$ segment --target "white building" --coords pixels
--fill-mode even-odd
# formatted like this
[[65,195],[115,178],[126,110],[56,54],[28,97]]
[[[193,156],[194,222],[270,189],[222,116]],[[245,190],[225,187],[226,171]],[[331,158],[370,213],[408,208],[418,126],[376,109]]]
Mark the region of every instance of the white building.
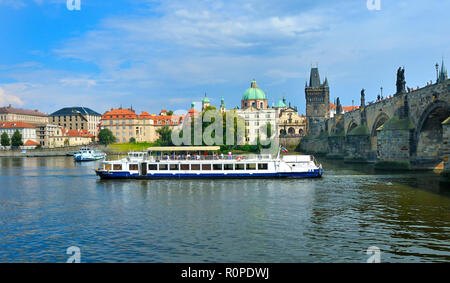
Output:
[[6,122],[0,122],[0,137],[3,133],[7,133],[10,139],[11,140],[14,133],[17,131],[22,135],[23,148],[35,148],[35,147],[40,144],[37,142],[37,138],[36,129],[35,127],[27,123],[19,121],[8,122],[4,121]]
[[262,132],[269,127],[266,126],[270,123],[271,134],[273,135],[277,129],[276,130],[277,122],[277,109],[257,109],[253,107],[248,107],[244,109],[237,109],[235,113],[245,121],[246,135],[246,143],[251,144],[256,144],[258,137],[267,137],[267,133]]

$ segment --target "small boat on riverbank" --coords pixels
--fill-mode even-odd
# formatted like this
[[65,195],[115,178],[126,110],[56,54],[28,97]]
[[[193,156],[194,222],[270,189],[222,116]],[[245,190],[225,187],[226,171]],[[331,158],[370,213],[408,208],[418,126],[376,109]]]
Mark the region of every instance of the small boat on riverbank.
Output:
[[103,159],[106,157],[106,154],[96,149],[89,148],[87,147],[83,147],[77,152],[73,155],[74,161],[79,162],[93,161]]
[[108,161],[104,161],[101,168],[95,170],[97,175],[102,179],[209,179],[230,179],[280,178],[321,178],[324,172],[321,165],[317,163],[313,156],[307,155],[289,155],[281,157],[278,155],[275,159],[270,155],[237,156],[234,158],[220,158],[217,156],[189,156],[185,158],[171,158],[168,156],[150,156],[145,152],[130,152],[127,157],[120,160]]

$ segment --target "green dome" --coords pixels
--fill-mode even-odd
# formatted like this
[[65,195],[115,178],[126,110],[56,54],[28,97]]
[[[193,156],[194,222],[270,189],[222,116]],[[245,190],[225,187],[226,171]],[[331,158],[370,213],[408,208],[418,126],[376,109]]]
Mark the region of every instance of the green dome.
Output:
[[266,94],[260,89],[256,87],[252,87],[247,89],[242,98],[242,100],[267,100]]
[[277,104],[276,103],[275,108],[286,108],[287,106],[283,100],[279,100]]
[[202,101],[202,103],[210,103],[210,100],[205,96]]

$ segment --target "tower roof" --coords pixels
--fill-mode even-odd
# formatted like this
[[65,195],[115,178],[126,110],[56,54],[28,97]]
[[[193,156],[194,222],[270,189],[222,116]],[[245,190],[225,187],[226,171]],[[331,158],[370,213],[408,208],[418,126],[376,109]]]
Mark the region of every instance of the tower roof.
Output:
[[309,87],[314,88],[319,88],[321,84],[320,81],[320,77],[318,68],[316,67],[311,69],[310,80]]
[[205,92],[205,95],[202,101],[202,103],[210,103],[209,97],[208,99]]
[[251,87],[247,89],[242,98],[242,100],[267,100],[267,97],[265,93],[261,89],[257,87],[257,83],[254,79],[251,83]]

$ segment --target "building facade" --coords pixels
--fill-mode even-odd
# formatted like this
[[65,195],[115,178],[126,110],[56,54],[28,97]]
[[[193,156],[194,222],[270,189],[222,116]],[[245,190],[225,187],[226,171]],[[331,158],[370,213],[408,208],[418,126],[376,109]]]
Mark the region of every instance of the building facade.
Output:
[[102,115],[88,108],[84,107],[67,107],[59,110],[55,112],[50,115],[50,123],[61,127],[65,129],[72,130],[86,130],[95,136],[98,136],[100,120]]
[[17,130],[21,135],[24,148],[34,148],[40,144],[37,142],[36,127],[30,124],[21,121],[5,122],[1,121],[0,124],[0,136],[4,133],[6,133],[11,141],[13,135]]
[[72,146],[82,146],[91,144],[94,140],[95,136],[85,129],[83,130],[68,130],[61,127],[57,126],[54,130],[52,135],[48,137],[48,147],[53,148],[65,147]]
[[118,108],[119,109],[112,109],[101,116],[101,129],[109,129],[116,138],[116,142],[121,143],[128,143],[132,137],[138,142],[154,142],[157,138],[154,124],[154,120],[150,119],[151,115],[148,113],[144,112],[140,115],[137,115],[134,110]]
[[18,108],[14,108],[11,104],[9,106],[0,108],[0,122],[4,122],[7,121],[11,122],[16,121],[20,121],[24,122],[28,124],[34,125],[49,124],[49,118],[47,114],[42,113],[37,110],[31,110]]
[[44,148],[52,148],[51,141],[51,137],[56,135],[55,134],[56,130],[61,127],[57,125],[49,124],[42,124],[36,126],[37,142]]

